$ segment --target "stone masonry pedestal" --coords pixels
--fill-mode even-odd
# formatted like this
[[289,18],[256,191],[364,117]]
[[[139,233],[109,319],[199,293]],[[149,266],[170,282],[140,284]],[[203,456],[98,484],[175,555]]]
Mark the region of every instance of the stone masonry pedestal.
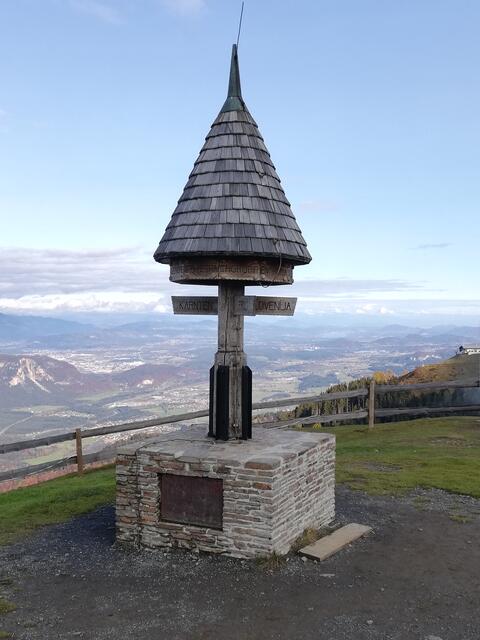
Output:
[[174,547],[211,552],[242,558],[251,558],[275,553],[286,554],[295,540],[307,528],[318,528],[331,522],[334,517],[334,499],[335,437],[329,434],[265,429],[256,426],[254,440],[217,441],[206,437],[204,426],[194,426],[186,430],[167,434],[143,444],[138,443],[122,447],[117,455],[117,501],[116,510],[117,540],[128,545],[152,548]]

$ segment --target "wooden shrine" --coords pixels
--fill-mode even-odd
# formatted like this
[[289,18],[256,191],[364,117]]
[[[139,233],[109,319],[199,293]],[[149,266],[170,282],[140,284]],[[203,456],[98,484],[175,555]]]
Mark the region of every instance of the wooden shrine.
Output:
[[244,350],[244,316],[265,315],[294,315],[296,298],[245,294],[245,287],[262,286],[260,294],[268,294],[265,288],[293,283],[293,269],[312,260],[260,133],[243,100],[240,85],[237,48],[233,46],[227,99],[211,128],[154,257],[157,261],[170,266],[170,279],[175,283],[207,285],[218,288],[215,296],[172,296],[173,313],[218,315],[218,349],[210,372],[209,439],[202,425],[190,425],[188,429],[160,434],[153,440],[123,446],[117,454],[117,500],[116,513],[117,541],[128,546],[154,549],[179,548],[249,559],[287,553],[293,543],[307,528],[319,529],[332,521],[335,513],[335,437],[329,434],[257,428],[252,440],[252,376]]
[[154,255],[156,261],[170,265],[170,280],[177,283],[218,286],[218,296],[190,297],[172,296],[174,313],[218,315],[218,348],[210,374],[210,398],[209,435],[222,440],[252,438],[252,376],[244,351],[244,315],[294,315],[296,299],[265,296],[245,296],[245,286],[267,286],[293,284],[293,267],[309,263],[311,258],[261,134],[242,97],[237,49],[235,44],[232,51],[229,83],[227,99],[209,132],[176,208]]

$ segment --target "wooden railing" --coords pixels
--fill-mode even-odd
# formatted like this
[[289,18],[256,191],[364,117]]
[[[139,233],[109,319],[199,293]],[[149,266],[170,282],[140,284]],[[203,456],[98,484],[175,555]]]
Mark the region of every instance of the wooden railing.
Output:
[[[342,422],[367,418],[369,428],[374,427],[376,417],[390,417],[398,415],[427,416],[438,414],[466,413],[480,411],[480,404],[434,407],[389,408],[379,409],[375,407],[376,396],[385,393],[453,389],[476,388],[480,387],[480,380],[471,380],[412,384],[408,385],[377,385],[372,379],[369,388],[319,394],[312,396],[300,396],[257,403],[253,403],[253,410],[261,410],[295,406],[301,404],[318,404],[318,413],[310,416],[301,416],[279,421],[263,423],[259,426],[267,428],[285,428],[299,424],[318,424]],[[48,470],[52,470],[71,465],[75,465],[79,474],[83,472],[85,465],[110,459],[112,455],[102,451],[84,455],[83,450],[83,440],[94,437],[134,431],[207,417],[208,409],[198,411],[96,428],[80,429],[62,434],[10,443],[0,444],[0,454],[4,454],[43,447],[75,440],[76,454],[62,459],[12,470],[0,473],[0,482],[28,476]],[[323,402],[351,398],[366,398],[366,408],[359,410],[335,413],[326,415],[320,413],[320,407]]]
[[24,477],[38,473],[57,469],[65,466],[76,465],[78,473],[82,473],[86,464],[108,460],[109,456],[102,451],[84,455],[83,450],[83,440],[94,437],[133,431],[200,418],[208,416],[208,410],[198,411],[139,421],[113,425],[97,428],[81,429],[56,435],[10,443],[0,444],[0,455],[25,450],[29,450],[75,440],[76,454],[62,459],[12,470],[0,473],[0,482]]
[[[377,385],[373,379],[368,388],[351,391],[339,392],[322,394],[322,400],[329,400],[367,396],[366,408],[358,410],[325,415],[320,413],[308,416],[300,416],[261,425],[268,428],[279,428],[293,426],[299,424],[320,424],[361,419],[367,418],[369,428],[373,428],[376,418],[391,417],[398,415],[427,416],[441,414],[465,413],[475,411],[480,411],[480,404],[434,407],[409,407],[376,409],[376,397],[381,394],[396,392],[426,391],[453,389],[480,388],[480,379],[467,379],[469,380],[410,384],[406,385]],[[298,400],[303,403],[317,403],[317,398],[307,398],[301,401],[297,398],[291,400]]]

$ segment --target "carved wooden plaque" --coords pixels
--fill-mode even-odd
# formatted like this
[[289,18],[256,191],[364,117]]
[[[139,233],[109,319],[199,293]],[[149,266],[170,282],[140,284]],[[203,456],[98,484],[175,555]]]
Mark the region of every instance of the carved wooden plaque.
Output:
[[214,296],[190,296],[186,297],[180,296],[172,296],[172,305],[174,314],[199,315],[218,315],[218,297]]
[[196,476],[188,476],[169,474],[160,474],[160,518],[164,520],[210,528],[222,529],[223,523],[223,480]]
[[297,298],[287,297],[250,296],[239,296],[236,302],[236,314],[252,316],[259,315],[272,315],[293,316],[295,311]]
[[[294,315],[296,306],[297,298],[287,297],[247,296],[238,296],[235,301],[235,314],[244,316],[267,315],[275,315],[290,316]],[[218,297],[214,296],[171,296],[174,314],[193,315],[218,315]]]
[[274,259],[250,259],[244,258],[226,259],[204,258],[185,258],[170,261],[170,281],[181,283],[215,284],[219,281],[234,281],[252,284],[293,284],[293,265]]

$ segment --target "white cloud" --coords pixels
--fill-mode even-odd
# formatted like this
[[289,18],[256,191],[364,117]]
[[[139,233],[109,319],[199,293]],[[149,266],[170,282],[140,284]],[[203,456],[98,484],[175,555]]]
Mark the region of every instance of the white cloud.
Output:
[[[153,251],[140,247],[123,247],[83,250],[41,249],[11,247],[0,249],[0,312],[52,314],[66,312],[102,312],[161,313],[170,310],[170,295],[216,295],[212,287],[174,284],[169,281],[169,268],[155,263],[152,256]],[[401,304],[403,311],[421,313],[420,308],[433,309],[439,304],[438,293],[425,288],[425,283],[391,279],[329,278],[328,279],[296,280],[294,286],[273,287],[264,290],[257,287],[248,287],[247,292],[252,295],[299,296],[298,312],[307,313],[355,313],[359,315],[373,315],[390,316],[393,312],[397,313]],[[473,304],[478,311],[478,302],[453,301],[442,304],[442,313],[457,308],[471,310]]]
[[155,263],[152,256],[153,251],[148,253],[137,247],[120,247],[115,249],[72,251],[48,249],[44,250],[23,248],[5,248],[0,250],[0,296],[17,297],[34,294],[39,295],[78,293],[102,291],[128,291],[143,292],[162,288],[168,280],[168,269]]
[[313,316],[327,314],[353,314],[359,316],[388,316],[395,315],[398,311],[387,307],[380,302],[372,303],[360,304],[354,301],[347,301],[343,300],[339,302],[332,303],[328,300],[322,299],[317,299],[298,297],[297,311]]
[[153,251],[146,251],[138,247],[120,247],[113,249],[102,249],[75,251],[50,249],[6,248],[0,249],[0,312],[15,313],[36,313],[53,314],[65,312],[126,312],[130,313],[149,312],[164,312],[170,308],[169,295],[181,289],[181,294],[200,295],[199,287],[182,287],[170,283],[168,267],[155,263],[152,256]]
[[121,15],[117,9],[105,3],[98,0],[70,0],[70,6],[75,10],[93,17],[108,24],[115,25],[122,24],[124,21]]
[[[0,296],[15,298],[32,295],[75,294],[90,292],[127,291],[140,293],[156,291],[172,293],[175,287],[191,295],[199,294],[199,287],[173,285],[168,281],[169,272],[168,267],[154,262],[151,251],[136,247],[119,247],[110,249],[78,250],[11,248],[0,249]],[[370,294],[403,293],[421,288],[420,284],[394,279],[363,279],[335,278],[323,279],[298,280],[295,284],[295,294],[313,302],[335,298],[365,297]],[[290,287],[274,287],[277,295],[293,295]]]
[[359,315],[390,315],[394,314],[394,311],[382,305],[374,304],[375,303],[365,304],[360,306],[355,309],[355,313]]
[[416,250],[437,249],[443,249],[452,246],[452,243],[448,242],[443,242],[441,243],[434,243],[420,244],[412,248],[412,249]]
[[458,325],[458,321],[478,324],[478,319],[480,315],[480,300],[441,300],[405,299],[389,300],[387,306],[384,300],[378,299],[366,302],[359,300],[345,298],[341,300],[312,300],[299,297],[297,307],[297,313],[305,313],[312,316],[353,314],[359,318],[381,318],[390,323],[394,317],[417,319],[424,317],[430,317],[432,322],[444,318],[443,322],[454,322]]
[[162,0],[162,4],[168,9],[173,12],[184,16],[196,14],[206,7],[206,0]]
[[[364,298],[369,295],[381,293],[386,294],[396,294],[401,292],[412,291],[422,289],[422,283],[411,282],[394,279],[366,279],[344,278],[333,278],[331,279],[322,279],[296,280],[294,285],[296,294],[306,300],[313,302],[319,302],[323,300],[334,298],[356,298],[360,297]],[[282,295],[292,295],[287,293],[289,287],[275,287],[275,291]]]
[[163,303],[164,294],[153,292],[138,293],[134,292],[104,292],[86,293],[72,294],[28,295],[17,298],[0,298],[0,309],[5,312],[51,313],[74,312],[116,313],[121,312],[135,313],[144,312],[155,312],[164,313],[169,309],[169,305]]

